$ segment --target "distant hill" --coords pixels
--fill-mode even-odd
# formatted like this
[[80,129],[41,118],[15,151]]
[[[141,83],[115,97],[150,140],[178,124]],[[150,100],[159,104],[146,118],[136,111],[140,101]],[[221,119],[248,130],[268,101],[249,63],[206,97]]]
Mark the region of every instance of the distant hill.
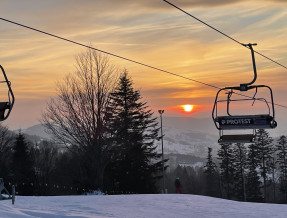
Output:
[[46,129],[42,124],[39,124],[32,126],[25,129],[18,130],[14,130],[13,132],[18,133],[20,131],[25,134],[27,135],[34,136],[40,139],[51,139],[52,137],[52,136],[46,133]]
[[[172,153],[177,154],[192,155],[200,157],[206,157],[207,151],[207,147],[213,147],[216,152],[218,145],[217,141],[218,137],[216,129],[214,127],[211,119],[200,119],[180,117],[164,117],[163,120],[164,146],[164,151],[167,155]],[[52,136],[48,134],[46,129],[43,125],[39,124],[21,130],[23,133],[31,136],[33,141],[47,139],[52,139]],[[156,143],[158,146],[158,151],[161,152],[161,141],[157,141]],[[19,129],[13,132],[19,132]]]
[[[199,157],[206,157],[207,153],[208,147],[212,147],[215,154],[219,147],[217,140],[218,140],[218,133],[215,128],[209,125],[210,121],[206,119],[194,119],[178,118],[172,117],[174,118],[165,118],[165,121],[163,125],[164,143],[164,153],[170,154],[172,153],[176,154],[180,154],[191,155]],[[161,141],[157,141],[156,143],[158,146],[158,150],[161,151]]]
[[206,157],[204,158],[198,157],[194,155],[188,154],[190,155],[169,153],[164,155],[164,158],[170,160],[166,163],[169,167],[168,169],[169,171],[174,169],[178,166],[182,166],[187,167],[187,166],[197,168],[195,167],[200,167],[206,164]]
[[163,117],[163,128],[168,127],[178,129],[190,130],[204,133],[208,133],[216,135],[218,135],[218,133],[217,129],[216,129],[212,119],[210,118],[202,118],[182,117]]

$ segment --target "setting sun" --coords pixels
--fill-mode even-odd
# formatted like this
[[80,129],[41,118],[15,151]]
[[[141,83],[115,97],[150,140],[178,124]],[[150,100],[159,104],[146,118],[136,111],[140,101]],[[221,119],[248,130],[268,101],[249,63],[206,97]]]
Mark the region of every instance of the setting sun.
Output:
[[193,109],[193,105],[183,105],[184,111],[187,112],[191,112]]

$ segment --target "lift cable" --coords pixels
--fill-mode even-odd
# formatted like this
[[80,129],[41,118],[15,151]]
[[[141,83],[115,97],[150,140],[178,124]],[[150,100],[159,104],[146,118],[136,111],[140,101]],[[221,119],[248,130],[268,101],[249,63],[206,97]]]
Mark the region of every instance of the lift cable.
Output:
[[[188,77],[184,76],[165,70],[137,61],[109,52],[86,45],[69,39],[59,36],[28,26],[0,17],[0,20],[14,24],[43,34],[62,40],[93,50],[124,60],[140,65],[159,71],[178,77],[185,79],[207,86],[217,89],[221,89],[220,88],[214,85],[202,82]],[[244,97],[252,98],[252,97],[238,93],[233,93]],[[280,107],[287,108],[287,106],[278,104],[273,104]]]
[[0,17],[0,20],[2,20],[19,26],[35,31],[63,40],[74,44],[88,48],[114,57],[118,58],[137,64],[153,69],[159,71],[166,73],[192,81],[207,86],[218,89],[220,89],[219,87],[206,83],[193,79],[174,73],[156,67],[137,61],[118,55],[102,50],[83,44],[69,39],[52,34],[41,30],[24,25],[10,20],[6,19]]
[[[214,27],[210,25],[198,18],[182,9],[177,6],[166,0],[163,0],[163,1],[177,9],[182,12],[196,20],[212,29],[226,37],[235,42],[246,48],[250,49],[249,47],[230,36],[226,34]],[[254,50],[255,53],[259,55],[284,68],[287,69],[287,67],[272,59],[266,56],[261,53]]]

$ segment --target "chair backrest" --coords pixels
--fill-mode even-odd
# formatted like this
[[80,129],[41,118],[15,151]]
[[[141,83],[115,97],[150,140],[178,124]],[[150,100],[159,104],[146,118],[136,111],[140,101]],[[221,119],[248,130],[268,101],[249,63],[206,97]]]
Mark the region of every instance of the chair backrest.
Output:
[[262,114],[264,115],[251,115],[231,116],[218,116],[216,120],[215,120],[218,124],[219,125],[219,129],[223,130],[244,129],[265,129],[274,128],[277,126],[274,126],[273,121],[274,121],[273,117],[267,114]]

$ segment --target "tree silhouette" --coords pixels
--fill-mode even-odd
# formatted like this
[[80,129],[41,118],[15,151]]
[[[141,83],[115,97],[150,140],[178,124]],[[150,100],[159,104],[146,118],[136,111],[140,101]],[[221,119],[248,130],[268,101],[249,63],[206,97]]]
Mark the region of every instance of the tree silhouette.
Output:
[[110,109],[112,110],[113,120],[111,128],[112,138],[117,148],[117,154],[114,162],[116,178],[120,188],[123,190],[127,190],[139,193],[149,193],[156,191],[155,181],[156,183],[157,174],[162,168],[161,161],[157,160],[162,156],[156,152],[156,147],[153,142],[158,138],[158,123],[156,122],[156,118],[152,118],[153,113],[148,108],[147,104],[143,101],[139,91],[133,89],[133,84],[126,71],[121,76],[118,84],[115,90],[111,95],[111,100]]
[[215,197],[217,192],[218,184],[218,176],[216,172],[216,165],[213,161],[212,156],[212,148],[208,147],[208,155],[206,164],[204,167],[204,172],[206,176],[206,193],[207,195]]
[[50,131],[58,141],[66,145],[68,149],[78,155],[82,164],[82,168],[86,174],[87,179],[86,183],[90,184],[90,188],[97,189],[103,189],[103,179],[105,168],[111,159],[113,145],[109,143],[107,126],[109,121],[107,117],[107,109],[110,99],[110,94],[113,90],[117,81],[117,68],[109,62],[108,58],[99,54],[95,51],[90,49],[76,57],[77,73],[68,75],[62,83],[58,83],[58,90],[57,97],[52,99],[48,104],[45,112],[42,117],[42,122]]
[[225,189],[227,199],[230,199],[232,195],[233,184],[234,178],[234,165],[233,167],[234,160],[234,156],[232,146],[232,144],[228,144],[224,143],[226,144],[221,144],[221,147],[218,152],[218,159],[221,160],[220,165],[220,170],[221,182],[222,180],[224,191]]
[[257,148],[258,154],[259,160],[260,158],[259,166],[261,175],[263,179],[263,183],[264,197],[265,201],[266,199],[266,192],[268,176],[267,174],[270,172],[270,166],[269,164],[272,158],[272,154],[273,152],[272,148],[272,144],[271,144],[273,140],[269,135],[269,134],[266,130],[262,129],[258,129],[260,130],[256,130],[255,137],[255,145]]
[[280,182],[280,192],[282,193],[283,197],[283,202],[286,203],[287,201],[287,140],[286,136],[282,135],[278,140],[278,144],[276,144],[278,154],[277,152],[278,159],[277,162],[279,166],[280,172],[280,178],[279,176]]
[[258,174],[257,169],[260,165],[260,161],[258,153],[258,147],[254,144],[250,144],[249,147],[247,159],[247,172],[248,170],[246,177],[246,187],[247,201],[256,202],[262,202],[263,198],[262,199],[262,194],[260,190],[261,183],[260,178]]
[[246,160],[247,151],[246,148],[244,146],[244,144],[236,143],[234,147],[234,189],[236,198],[242,201],[246,201],[246,183],[245,179],[246,175],[245,176]]
[[29,148],[24,136],[20,131],[19,133],[16,137],[16,140],[13,149],[12,167],[13,173],[13,179],[14,183],[22,184],[24,185],[17,189],[17,191],[22,195],[31,195],[32,191],[30,183],[34,181],[34,175],[33,163]]

